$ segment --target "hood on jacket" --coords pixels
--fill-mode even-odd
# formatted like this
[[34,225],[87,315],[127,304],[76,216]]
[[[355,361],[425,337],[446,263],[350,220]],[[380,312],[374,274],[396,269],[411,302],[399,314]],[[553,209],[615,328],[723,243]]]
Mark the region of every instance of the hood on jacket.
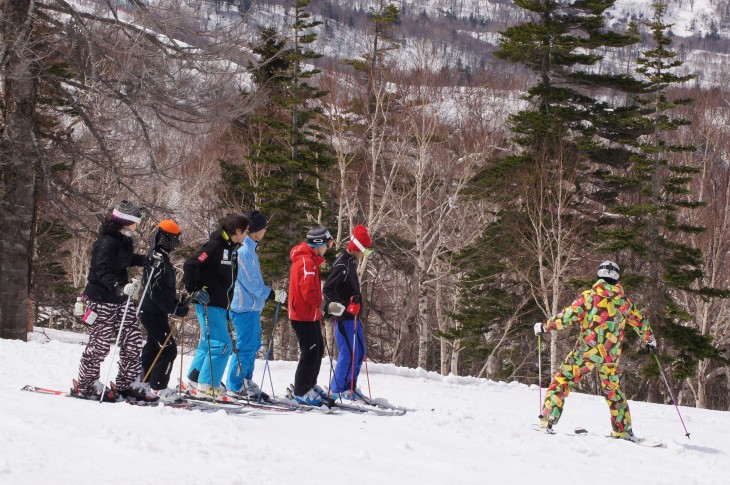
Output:
[[303,242],[298,245],[293,247],[290,252],[290,260],[294,262],[305,257],[311,257],[314,261],[317,266],[318,266],[326,260],[316,252],[314,248],[310,247],[306,242]]

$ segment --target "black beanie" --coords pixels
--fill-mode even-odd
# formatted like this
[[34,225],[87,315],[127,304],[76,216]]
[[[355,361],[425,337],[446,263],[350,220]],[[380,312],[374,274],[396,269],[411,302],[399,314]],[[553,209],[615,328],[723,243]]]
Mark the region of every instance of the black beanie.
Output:
[[261,212],[257,210],[253,210],[246,213],[246,217],[250,220],[249,231],[250,233],[254,233],[266,228],[268,224],[265,215]]
[[307,234],[307,244],[312,247],[316,247],[325,246],[329,241],[333,239],[331,235],[325,227],[318,225],[315,226],[313,226]]

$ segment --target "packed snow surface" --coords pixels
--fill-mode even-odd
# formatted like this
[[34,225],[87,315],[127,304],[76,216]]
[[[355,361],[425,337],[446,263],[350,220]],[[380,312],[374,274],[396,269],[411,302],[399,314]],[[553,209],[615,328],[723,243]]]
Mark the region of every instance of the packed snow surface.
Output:
[[[337,415],[286,413],[239,416],[157,407],[138,407],[121,404],[105,404],[19,391],[24,384],[66,390],[76,375],[85,335],[52,333],[49,339],[35,332],[28,343],[0,339],[0,484],[204,484],[287,483],[310,484],[337,483],[360,484],[503,484],[572,483],[611,484],[726,484],[730,471],[730,413],[681,407],[680,411],[692,436],[687,439],[674,406],[630,402],[636,434],[664,441],[666,448],[650,448],[602,437],[610,431],[608,410],[601,397],[572,393],[556,435],[550,436],[532,430],[539,410],[538,387],[466,377],[445,377],[424,371],[369,363],[371,394],[414,409],[403,417],[345,414]],[[280,394],[293,379],[296,362],[272,362],[274,390]],[[599,436],[576,436],[569,433],[575,426],[584,426]],[[329,372],[329,359],[324,359],[319,383],[326,384]],[[257,362],[255,380],[260,381],[263,363]],[[364,371],[359,385],[368,389]],[[105,376],[110,359],[101,368]],[[185,356],[185,369],[191,357]]]

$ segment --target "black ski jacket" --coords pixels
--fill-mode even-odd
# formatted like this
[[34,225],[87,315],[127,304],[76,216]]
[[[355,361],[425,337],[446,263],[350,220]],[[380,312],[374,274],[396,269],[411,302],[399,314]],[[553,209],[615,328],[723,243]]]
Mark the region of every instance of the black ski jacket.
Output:
[[127,296],[117,294],[118,288],[123,288],[128,282],[128,274],[127,269],[132,266],[144,266],[145,255],[133,253],[133,243],[131,238],[119,232],[104,232],[100,228],[99,235],[92,248],[92,253],[86,287],[83,294],[94,302],[119,304],[127,301]]
[[[156,252],[162,256],[162,262],[155,261],[151,256],[147,258],[143,275],[142,284],[149,286],[145,295],[140,308],[141,313],[160,315],[173,314],[178,303],[176,296],[176,283],[175,270],[170,261],[168,254],[163,251],[158,250]],[[149,280],[151,271],[152,279]]]
[[202,248],[185,261],[183,268],[183,281],[185,288],[191,295],[195,291],[206,287],[211,300],[209,305],[228,309],[232,300],[235,279],[237,272],[237,264],[236,251],[239,245],[232,242],[227,234],[221,228],[214,232]]
[[[360,287],[357,272],[358,261],[355,257],[344,251],[335,260],[332,270],[323,286],[324,306],[325,312],[330,302],[338,302],[346,307],[350,304],[352,296],[356,296],[358,304],[361,299]],[[335,317],[337,321],[350,320],[354,320],[354,315],[346,311],[341,316]]]

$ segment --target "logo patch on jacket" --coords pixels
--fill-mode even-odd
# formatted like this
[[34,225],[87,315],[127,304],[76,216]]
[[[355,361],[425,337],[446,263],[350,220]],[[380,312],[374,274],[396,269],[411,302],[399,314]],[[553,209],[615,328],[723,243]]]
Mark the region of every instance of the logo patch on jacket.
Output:
[[208,256],[206,252],[204,252],[200,254],[197,259],[202,263],[203,262],[208,258]]

